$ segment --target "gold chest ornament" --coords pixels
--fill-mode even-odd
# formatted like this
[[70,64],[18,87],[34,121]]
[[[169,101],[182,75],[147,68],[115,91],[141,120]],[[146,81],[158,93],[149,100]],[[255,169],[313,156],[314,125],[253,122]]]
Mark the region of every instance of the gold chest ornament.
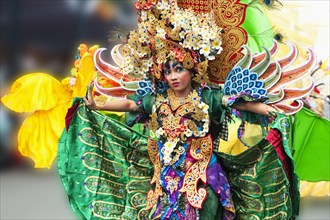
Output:
[[[212,156],[213,146],[211,135],[208,134],[209,128],[209,122],[208,105],[202,102],[198,94],[195,90],[191,92],[189,96],[183,99],[175,97],[173,90],[169,89],[167,99],[162,95],[157,95],[156,100],[151,117],[150,128],[159,138],[166,140],[162,149],[163,162],[159,155],[158,141],[149,138],[148,147],[149,155],[154,166],[154,175],[150,184],[155,184],[154,190],[150,190],[147,195],[147,205],[146,209],[150,209],[157,204],[159,196],[163,195],[162,188],[159,183],[161,171],[161,166],[166,166],[174,164],[178,160],[180,155],[184,152],[184,148],[177,143],[180,141],[189,142],[189,153],[196,161],[191,164],[186,164],[186,173],[183,180],[183,186],[179,191],[186,194],[187,201],[194,207],[201,208],[203,202],[207,196],[207,191],[203,188],[197,188],[200,179],[206,184],[206,170]],[[171,157],[174,151],[175,156]]]

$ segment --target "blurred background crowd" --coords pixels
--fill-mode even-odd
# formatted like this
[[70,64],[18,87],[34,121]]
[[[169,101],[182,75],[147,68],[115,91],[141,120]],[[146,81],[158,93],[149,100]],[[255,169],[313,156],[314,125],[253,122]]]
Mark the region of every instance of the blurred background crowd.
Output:
[[[77,48],[81,42],[91,46],[96,44],[109,48],[120,41],[112,32],[118,29],[129,30],[134,28],[137,17],[134,6],[135,0],[10,0],[0,0],[0,93],[1,97],[8,93],[14,80],[27,73],[36,72],[42,72],[50,74],[58,79],[62,79],[70,74],[74,59],[78,52]],[[318,56],[319,64],[315,68],[313,75],[316,82],[317,88],[306,101],[306,105],[318,114],[330,119],[329,64],[330,39],[329,28],[329,0],[309,1],[287,0],[282,2],[284,6],[281,10],[271,11],[271,19],[285,39],[289,39],[301,46],[313,48]],[[17,152],[17,131],[26,115],[13,113],[1,103],[0,114],[0,136],[1,140],[0,151],[0,167],[2,173],[10,168],[15,168],[32,170],[34,165],[30,159],[24,158]],[[1,209],[4,209],[4,190],[8,190],[6,200],[10,197],[10,189],[1,188]],[[12,185],[9,179],[1,182],[7,186]],[[61,219],[61,215],[51,219]],[[0,219],[7,219],[3,215]],[[60,183],[55,181],[59,188]],[[14,182],[20,180],[13,178]],[[69,204],[64,205],[69,209]],[[61,192],[63,197],[65,192]]]
[[[104,47],[110,48],[112,44],[121,42],[116,38],[112,38],[111,32],[120,28],[125,30],[134,29],[132,25],[136,24],[136,14],[134,6],[134,0],[114,0],[102,1],[94,0],[90,1],[74,0],[29,0],[21,1],[1,0],[0,15],[1,40],[0,71],[0,79],[1,97],[7,93],[15,79],[27,73],[36,72],[48,73],[60,80],[69,75],[73,65],[74,59],[78,52],[77,48],[81,42],[90,45],[97,44]],[[15,148],[17,131],[25,115],[14,114],[1,104],[0,124],[1,146],[0,159],[1,169],[24,163],[24,167],[33,167],[33,164],[20,157]]]

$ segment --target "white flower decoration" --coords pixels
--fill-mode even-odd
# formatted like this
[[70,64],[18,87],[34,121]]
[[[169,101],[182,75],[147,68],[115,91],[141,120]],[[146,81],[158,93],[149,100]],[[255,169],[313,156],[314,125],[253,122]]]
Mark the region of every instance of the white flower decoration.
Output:
[[217,36],[216,32],[212,31],[209,33],[209,36],[212,41],[213,40],[217,37]]
[[138,54],[139,57],[141,58],[145,56],[147,54],[146,51],[141,50]]
[[206,104],[202,102],[199,104],[199,108],[203,111],[202,112],[207,114],[208,112],[209,106]]
[[164,8],[167,12],[170,8],[170,4],[166,2],[164,2],[163,5]]
[[179,34],[179,37],[182,39],[184,39],[185,35],[185,32],[181,31]]
[[[198,40],[197,44],[198,46],[198,48],[202,48],[204,46],[206,46],[203,41],[204,40]],[[201,50],[202,50],[203,49],[201,49]]]
[[156,6],[157,9],[162,10],[164,9],[164,4],[166,3],[164,3],[160,1],[159,1]]
[[129,64],[131,62],[131,58],[128,56],[124,58],[124,62],[127,64]]
[[165,165],[169,165],[171,161],[172,160],[170,156],[164,156],[163,159]]
[[169,164],[171,162],[172,158],[171,159],[171,154],[173,151],[175,147],[177,142],[173,142],[169,141],[165,143],[164,146],[161,151],[163,154],[163,160],[165,164]]
[[208,25],[204,25],[202,28],[202,33],[209,33],[209,26]]
[[148,15],[146,11],[142,10],[141,13],[141,17],[140,17],[142,21],[146,21],[148,19]]
[[206,134],[206,132],[204,131],[200,131],[199,133],[199,137],[204,137]]
[[164,144],[164,148],[170,149],[173,150],[176,145],[176,143],[175,142],[171,142],[169,141]]
[[162,28],[157,28],[157,32],[156,36],[161,38],[165,39],[166,35],[166,31]]
[[164,134],[164,130],[160,127],[155,133],[156,133],[157,137],[159,137],[163,135]]
[[206,56],[208,56],[209,55],[211,51],[210,52],[210,47],[207,45],[203,44],[202,48],[200,49],[200,53]]
[[203,126],[203,130],[204,132],[208,132],[209,128],[209,125],[208,124],[204,124]]
[[212,46],[212,47],[218,50],[221,48],[221,40],[217,39],[215,39],[214,41],[213,39]]
[[148,72],[149,70],[149,66],[148,65],[144,65],[142,69],[143,72]]
[[184,133],[187,137],[191,137],[193,133],[190,129],[186,129]]
[[124,68],[124,73],[127,74],[133,72],[134,68],[134,66],[133,65],[129,65]]

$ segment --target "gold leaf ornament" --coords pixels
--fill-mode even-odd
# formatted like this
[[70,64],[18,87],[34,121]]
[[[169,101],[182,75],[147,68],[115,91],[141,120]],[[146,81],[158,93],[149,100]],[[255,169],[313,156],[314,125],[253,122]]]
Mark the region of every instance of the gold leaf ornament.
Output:
[[157,78],[155,79],[160,80],[162,77],[161,71],[160,70],[156,64],[154,62],[153,67],[153,72],[154,74],[153,75]]
[[206,73],[208,66],[208,60],[202,62],[198,64],[197,63],[196,69],[198,74],[203,75]]
[[183,66],[184,68],[189,70],[193,68],[195,64],[194,65],[194,61],[193,58],[189,52],[187,52],[184,58],[183,62]]

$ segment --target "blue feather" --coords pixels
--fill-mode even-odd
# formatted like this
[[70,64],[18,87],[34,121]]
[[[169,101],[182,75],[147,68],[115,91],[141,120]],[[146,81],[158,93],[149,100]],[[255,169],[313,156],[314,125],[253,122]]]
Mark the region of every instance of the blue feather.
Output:
[[224,94],[227,95],[236,95],[243,92],[246,93],[250,94],[252,97],[257,98],[262,98],[266,97],[267,91],[262,87],[264,87],[264,83],[260,80],[259,81],[258,76],[256,73],[252,72],[251,73],[249,69],[245,69],[243,70],[239,67],[235,67],[230,73],[227,77],[227,78],[224,85]]

